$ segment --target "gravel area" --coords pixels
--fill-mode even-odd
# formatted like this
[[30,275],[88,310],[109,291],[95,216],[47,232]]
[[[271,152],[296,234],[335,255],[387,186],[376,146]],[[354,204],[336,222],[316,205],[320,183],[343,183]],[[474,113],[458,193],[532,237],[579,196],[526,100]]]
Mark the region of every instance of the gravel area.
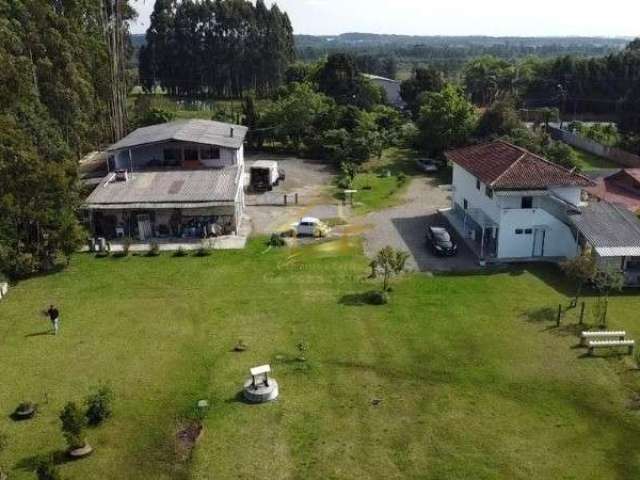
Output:
[[436,210],[450,206],[450,193],[438,185],[434,178],[421,177],[412,181],[405,195],[404,203],[395,207],[371,213],[358,219],[357,223],[370,227],[364,230],[365,244],[365,251],[370,257],[387,245],[409,252],[411,256],[408,262],[408,267],[414,270],[425,271],[464,271],[478,269],[478,261],[461,239],[457,239],[459,251],[456,257],[443,258],[433,255],[425,242],[425,230],[428,225],[447,225],[446,221]]
[[[334,170],[325,163],[293,157],[264,154],[246,156],[247,170],[256,160],[274,160],[279,162],[279,168],[284,169],[286,173],[286,180],[270,192],[263,194],[246,194],[246,213],[251,219],[254,233],[261,234],[270,234],[298,221],[302,216],[314,216],[320,218],[330,218],[340,216],[340,207],[335,206],[335,201],[327,194],[327,188],[331,183],[335,174]],[[288,195],[288,205],[284,206],[284,194]],[[298,205],[293,204],[296,192],[298,196]]]

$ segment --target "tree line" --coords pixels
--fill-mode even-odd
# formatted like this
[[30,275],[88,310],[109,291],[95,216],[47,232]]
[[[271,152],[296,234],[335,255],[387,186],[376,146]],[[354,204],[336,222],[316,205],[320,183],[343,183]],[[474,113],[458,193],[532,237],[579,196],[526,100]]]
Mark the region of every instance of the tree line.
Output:
[[121,137],[126,129],[126,90],[124,71],[128,49],[127,21],[135,15],[125,0],[84,0],[62,1],[28,0],[0,0],[0,174],[0,270],[11,275],[22,276],[52,268],[61,255],[70,255],[77,247],[82,237],[76,213],[80,194],[77,179],[77,161],[84,152]]
[[146,35],[146,41],[139,54],[139,74],[142,87],[149,92],[159,86],[171,95],[182,96],[210,95],[219,98],[236,98],[251,90],[262,96],[272,93],[282,82],[287,68],[294,58],[293,30],[288,15],[280,10],[277,5],[267,8],[263,0],[257,0],[255,6],[247,0],[156,0],[151,18],[151,23]]

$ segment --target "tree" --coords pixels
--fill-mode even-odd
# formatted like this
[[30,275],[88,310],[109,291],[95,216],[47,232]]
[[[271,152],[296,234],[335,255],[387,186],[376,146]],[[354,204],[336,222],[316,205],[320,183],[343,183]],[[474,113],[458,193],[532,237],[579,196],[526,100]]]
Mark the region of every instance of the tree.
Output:
[[561,267],[563,271],[576,285],[576,293],[571,305],[573,309],[577,306],[582,293],[583,286],[593,279],[596,272],[596,265],[594,259],[590,254],[582,253],[582,254],[572,259],[562,263]]
[[420,133],[418,137],[419,147],[432,155],[440,155],[447,149],[465,144],[474,127],[475,121],[475,111],[473,106],[466,100],[461,89],[452,85],[448,85],[440,92],[433,92],[424,94],[421,100],[421,107],[417,125]]
[[351,105],[369,110],[381,102],[383,97],[380,89],[362,76],[352,56],[345,54],[340,53],[330,55],[317,74],[318,91],[332,98],[340,105]]
[[176,118],[176,114],[173,112],[159,108],[152,108],[147,111],[140,117],[135,119],[135,123],[137,128],[171,122]]
[[578,157],[576,152],[571,146],[559,141],[551,141],[546,147],[543,152],[546,156],[547,159],[557,164],[569,169],[575,169],[579,170],[578,165]]
[[445,84],[443,76],[441,72],[432,67],[419,67],[415,69],[411,78],[401,83],[401,97],[406,102],[415,119],[419,113],[420,103],[419,101],[422,94],[426,92],[439,92],[444,88]]
[[607,317],[610,294],[615,291],[621,291],[625,284],[625,278],[623,272],[617,268],[607,265],[603,267],[598,268],[593,277],[593,282],[599,293],[597,308],[597,315],[599,323],[603,327],[607,325]]
[[407,252],[396,250],[391,246],[387,246],[378,252],[374,260],[376,269],[383,275],[383,291],[385,292],[389,291],[389,281],[392,276],[401,274],[405,269],[406,263],[409,257]]
[[506,61],[497,58],[493,56],[487,55],[475,59],[469,62],[464,69],[464,80],[467,92],[471,94],[472,100],[478,104],[483,106],[491,104],[503,95],[511,92],[512,87],[515,76],[515,69],[513,65]]
[[263,0],[257,0],[254,4],[245,0],[223,0],[200,2],[189,0],[159,0],[155,3],[145,43],[139,54],[139,75],[145,91],[151,91],[157,83],[172,94],[181,96],[206,94],[218,97],[240,97],[250,90],[260,97],[270,95],[283,83],[287,69],[295,57],[294,50],[293,31],[289,17],[274,4],[269,9]]
[[86,440],[84,436],[84,432],[86,425],[86,420],[85,415],[79,407],[73,402],[68,402],[60,414],[59,418],[60,418],[62,425],[61,427],[68,446],[69,450],[73,450],[85,447],[86,445]]
[[484,113],[479,120],[477,130],[477,134],[482,137],[501,136],[510,135],[514,130],[524,128],[522,123],[515,108],[515,101],[511,98],[495,101]]

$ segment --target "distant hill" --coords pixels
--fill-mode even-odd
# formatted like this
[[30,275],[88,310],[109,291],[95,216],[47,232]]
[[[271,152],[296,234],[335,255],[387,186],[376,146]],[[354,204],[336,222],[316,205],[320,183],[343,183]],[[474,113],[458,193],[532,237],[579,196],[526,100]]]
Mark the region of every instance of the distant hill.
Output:
[[296,44],[298,48],[313,47],[330,47],[335,48],[341,46],[347,47],[398,46],[414,46],[418,45],[443,47],[466,46],[481,46],[485,47],[500,46],[507,46],[530,47],[536,48],[553,46],[564,47],[586,47],[619,49],[624,47],[632,38],[578,37],[501,37],[479,36],[417,36],[359,33],[345,33],[337,36],[326,36],[296,35]]

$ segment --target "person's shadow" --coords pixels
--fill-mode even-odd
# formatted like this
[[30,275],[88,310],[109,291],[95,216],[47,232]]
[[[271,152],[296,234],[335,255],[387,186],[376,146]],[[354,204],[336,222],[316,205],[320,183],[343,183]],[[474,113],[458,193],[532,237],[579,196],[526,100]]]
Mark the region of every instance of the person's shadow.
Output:
[[25,338],[35,337],[39,336],[52,335],[52,330],[45,330],[47,331],[38,332],[25,335]]

